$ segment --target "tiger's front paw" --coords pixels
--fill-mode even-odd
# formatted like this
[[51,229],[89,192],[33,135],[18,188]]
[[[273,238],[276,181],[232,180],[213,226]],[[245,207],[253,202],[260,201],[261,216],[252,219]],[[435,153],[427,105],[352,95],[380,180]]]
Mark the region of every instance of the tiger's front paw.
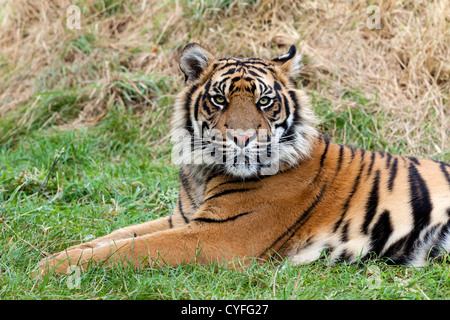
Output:
[[73,249],[54,254],[41,260],[38,264],[36,269],[33,273],[32,277],[43,276],[54,273],[61,275],[64,274],[68,274],[72,272],[74,266],[79,267],[83,270],[85,265],[93,258],[92,250]]

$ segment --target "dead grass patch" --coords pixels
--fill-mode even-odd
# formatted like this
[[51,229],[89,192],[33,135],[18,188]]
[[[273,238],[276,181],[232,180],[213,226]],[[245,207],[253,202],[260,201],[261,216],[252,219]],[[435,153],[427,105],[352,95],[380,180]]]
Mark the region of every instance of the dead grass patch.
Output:
[[[369,16],[366,1],[256,1],[206,0],[199,1],[177,0],[109,0],[101,2],[90,0],[79,0],[78,4],[82,10],[81,30],[69,30],[66,25],[66,8],[72,3],[64,0],[46,0],[36,1],[17,0],[0,3],[0,119],[20,105],[27,105],[32,108],[38,92],[75,88],[82,90],[87,96],[79,116],[72,121],[78,125],[99,121],[112,103],[127,104],[117,81],[123,81],[131,87],[142,88],[147,85],[137,74],[162,76],[174,80],[164,93],[173,97],[182,85],[177,59],[181,48],[188,42],[200,42],[220,56],[250,55],[268,58],[283,54],[291,43],[296,44],[306,61],[301,84],[322,98],[331,101],[335,109],[352,108],[359,102],[342,98],[345,93],[358,90],[377,103],[369,105],[374,113],[380,108],[388,117],[385,130],[379,134],[388,142],[407,141],[407,153],[414,155],[434,155],[449,151],[450,121],[449,95],[450,91],[450,8],[445,0],[373,1],[380,8],[381,29],[369,29],[366,23]],[[154,103],[152,97],[145,97],[146,90],[136,90],[144,94],[139,99],[128,101],[132,108]]]

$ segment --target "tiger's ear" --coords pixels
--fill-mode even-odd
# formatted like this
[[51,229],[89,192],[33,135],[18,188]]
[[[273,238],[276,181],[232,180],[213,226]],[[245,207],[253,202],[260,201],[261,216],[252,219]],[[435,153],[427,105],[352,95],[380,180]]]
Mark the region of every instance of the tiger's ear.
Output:
[[274,62],[275,62],[280,65],[281,68],[284,73],[289,77],[294,78],[298,76],[302,67],[302,55],[298,54],[295,45],[292,45],[287,53],[283,55],[272,60]]
[[185,76],[185,82],[190,83],[196,81],[200,76],[215,59],[213,55],[200,45],[196,43],[191,43],[186,45],[182,51],[180,60],[179,65],[181,69]]

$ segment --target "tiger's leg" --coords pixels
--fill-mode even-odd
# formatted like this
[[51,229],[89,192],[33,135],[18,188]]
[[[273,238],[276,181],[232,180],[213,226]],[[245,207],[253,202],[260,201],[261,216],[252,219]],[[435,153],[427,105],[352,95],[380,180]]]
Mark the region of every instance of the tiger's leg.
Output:
[[149,221],[135,225],[124,227],[114,231],[108,235],[100,237],[88,242],[83,243],[78,245],[72,246],[66,249],[67,251],[75,249],[79,249],[92,248],[99,246],[105,245],[112,241],[136,237],[143,235],[148,234],[159,231],[168,229],[170,227],[169,218],[171,217],[164,217],[156,220]]
[[49,260],[44,260],[38,265],[40,275],[54,269],[58,273],[67,273],[70,265],[77,265],[84,268],[90,263],[100,263],[113,264],[118,262],[131,265],[135,268],[151,265],[158,266],[153,262],[158,261],[171,266],[187,263],[195,262],[207,263],[227,261],[232,263],[237,261],[236,258],[245,258],[255,256],[264,251],[268,243],[249,238],[247,233],[238,233],[230,229],[225,229],[217,224],[199,225],[195,222],[185,226],[135,238],[119,240],[107,245],[86,249],[79,249],[63,252]]
[[[135,225],[129,226],[116,230],[105,236],[78,245],[72,246],[62,252],[70,252],[68,251],[99,247],[110,244],[116,241],[129,238],[134,238],[160,231],[168,230],[168,229],[180,227],[187,224],[177,208],[174,211],[173,215],[142,223]],[[62,253],[61,251],[46,258],[51,258],[57,256]]]

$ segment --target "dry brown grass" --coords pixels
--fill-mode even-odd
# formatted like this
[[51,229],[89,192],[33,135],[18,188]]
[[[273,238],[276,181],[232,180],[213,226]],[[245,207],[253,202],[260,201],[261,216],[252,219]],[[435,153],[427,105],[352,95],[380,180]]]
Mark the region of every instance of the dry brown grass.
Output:
[[[174,96],[183,83],[177,60],[181,48],[188,42],[200,42],[219,56],[248,55],[269,58],[284,53],[288,45],[295,43],[306,58],[303,85],[321,99],[332,102],[336,110],[354,107],[358,101],[341,98],[345,93],[357,90],[376,102],[368,112],[382,111],[388,116],[383,131],[379,133],[386,142],[407,141],[407,151],[412,155],[435,155],[449,150],[450,119],[450,7],[447,0],[373,1],[381,8],[381,30],[370,30],[365,23],[368,17],[366,1],[246,1],[185,1],[179,0],[105,1],[110,4],[100,8],[94,0],[78,1],[82,11],[81,30],[69,30],[66,26],[66,9],[71,1],[57,0],[11,0],[0,4],[0,118],[21,104],[34,105],[36,92],[72,87],[81,88],[87,97],[76,124],[98,121],[112,102],[120,102],[121,96],[115,93],[114,80],[124,75],[117,72],[119,65],[131,75],[141,72],[145,74],[153,73],[173,79],[173,87],[165,93]],[[88,49],[82,50],[74,44],[83,36],[88,37]],[[131,78],[122,80],[132,86],[139,85],[139,79]]]

